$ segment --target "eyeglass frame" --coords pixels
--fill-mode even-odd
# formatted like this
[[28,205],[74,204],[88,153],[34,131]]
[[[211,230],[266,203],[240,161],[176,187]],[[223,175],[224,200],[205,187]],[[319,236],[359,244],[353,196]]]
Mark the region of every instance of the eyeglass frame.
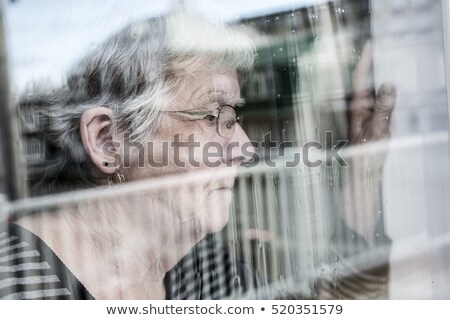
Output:
[[[216,124],[216,131],[218,135],[224,138],[229,139],[234,133],[235,129],[235,125],[240,123],[240,118],[237,114],[236,110],[236,106],[225,104],[221,104],[217,109],[207,110],[202,110],[198,108],[180,111],[176,111],[168,110],[163,112],[171,114],[175,114],[183,117],[187,119],[192,121],[197,120],[204,120],[208,116],[214,116]],[[233,109],[236,115],[235,120],[232,131],[230,136],[225,136],[220,133],[219,126],[219,119],[220,113],[223,107],[229,107]]]

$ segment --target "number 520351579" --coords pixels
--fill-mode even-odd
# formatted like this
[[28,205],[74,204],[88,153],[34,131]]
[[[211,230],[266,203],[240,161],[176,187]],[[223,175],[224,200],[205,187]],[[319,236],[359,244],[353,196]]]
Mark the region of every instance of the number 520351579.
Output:
[[303,304],[289,305],[285,305],[279,304],[281,305],[272,305],[272,314],[302,314],[306,315],[311,314],[340,314],[344,311],[342,305],[338,305],[328,304],[329,305],[321,304]]

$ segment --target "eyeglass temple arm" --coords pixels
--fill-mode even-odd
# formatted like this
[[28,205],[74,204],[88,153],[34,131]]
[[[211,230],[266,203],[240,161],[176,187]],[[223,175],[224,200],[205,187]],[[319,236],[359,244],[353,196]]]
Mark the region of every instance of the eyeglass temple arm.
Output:
[[170,113],[183,116],[184,118],[192,120],[197,120],[202,119],[207,116],[210,115],[212,115],[218,118],[219,112],[218,110],[211,110],[209,111],[170,111]]

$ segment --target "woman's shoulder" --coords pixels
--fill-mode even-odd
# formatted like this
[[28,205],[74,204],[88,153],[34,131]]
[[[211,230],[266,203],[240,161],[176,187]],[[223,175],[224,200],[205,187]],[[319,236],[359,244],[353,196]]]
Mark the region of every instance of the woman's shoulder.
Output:
[[13,223],[4,222],[0,224],[0,299],[72,299],[92,299],[92,297],[78,280],[46,244],[31,232]]

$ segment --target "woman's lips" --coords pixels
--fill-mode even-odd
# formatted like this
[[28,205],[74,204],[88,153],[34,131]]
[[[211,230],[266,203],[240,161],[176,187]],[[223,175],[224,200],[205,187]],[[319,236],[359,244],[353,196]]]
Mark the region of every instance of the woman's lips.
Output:
[[229,187],[222,187],[220,188],[215,189],[212,191],[222,191],[227,190],[225,191],[230,191],[233,189]]
[[221,185],[216,187],[211,190],[211,192],[214,191],[232,191],[234,184],[234,180],[233,183],[229,184]]

